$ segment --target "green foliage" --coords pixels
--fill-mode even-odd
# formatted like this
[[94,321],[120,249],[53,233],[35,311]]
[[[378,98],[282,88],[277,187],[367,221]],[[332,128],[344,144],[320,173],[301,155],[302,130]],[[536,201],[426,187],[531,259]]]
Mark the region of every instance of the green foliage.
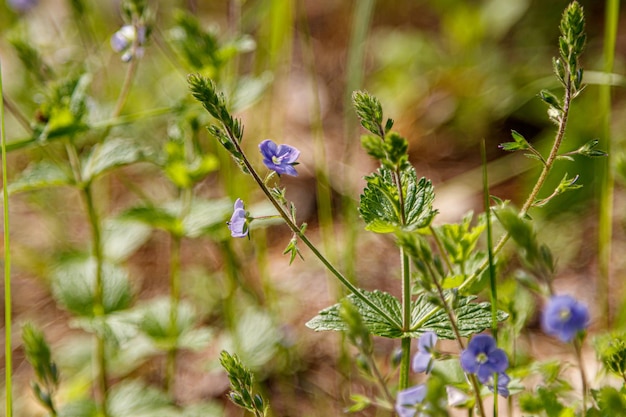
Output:
[[165,164],[164,171],[172,183],[181,189],[190,188],[206,177],[209,174],[219,168],[219,161],[215,155],[209,154],[195,157],[189,161],[185,153],[185,147],[184,143],[178,140],[171,140],[166,145],[167,160]]
[[53,395],[59,384],[59,374],[57,366],[52,360],[50,348],[42,332],[31,323],[25,323],[22,328],[22,337],[26,358],[35,371],[38,382],[32,382],[32,388],[37,399],[41,404],[51,412],[55,414],[55,408]]
[[68,186],[74,184],[69,172],[57,164],[46,161],[42,161],[37,163],[32,164],[17,178],[8,185],[9,192],[12,194],[21,192],[32,191],[54,187]]
[[595,352],[605,368],[616,375],[621,378],[626,378],[626,333],[623,332],[619,333],[611,333],[596,337],[594,341]]
[[521,218],[516,211],[508,207],[503,207],[495,211],[496,216],[502,225],[521,250],[521,255],[523,260],[538,276],[544,280],[551,280],[555,270],[555,265],[553,256],[549,248],[545,244],[540,244],[531,224],[528,220]]
[[103,143],[95,145],[88,156],[82,164],[82,180],[86,183],[91,182],[100,176],[116,168],[146,160],[147,149],[132,140],[118,138],[108,140]]
[[220,363],[227,373],[230,382],[231,390],[228,396],[232,402],[240,407],[253,413],[257,416],[266,416],[270,407],[260,394],[255,394],[253,388],[254,380],[254,376],[250,370],[242,363],[236,355],[230,355],[227,351],[222,351],[220,355]]
[[383,114],[382,107],[377,98],[365,92],[359,91],[355,91],[352,95],[352,101],[358,117],[361,123],[364,128],[380,138],[384,138],[386,133],[382,128]]
[[[373,335],[391,338],[400,338],[408,336],[417,338],[427,331],[434,331],[439,337],[447,339],[454,339],[455,335],[451,327],[448,316],[439,304],[433,303],[431,298],[424,294],[417,297],[411,304],[411,328],[410,332],[404,332],[399,324],[401,320],[401,306],[398,299],[387,293],[377,290],[372,292],[362,291],[370,300],[398,322],[390,322],[362,301],[353,295],[348,296],[349,301],[354,304],[362,318],[363,325]],[[454,312],[460,334],[465,337],[481,332],[491,327],[491,311],[489,303],[471,303],[476,297],[467,297],[459,296],[454,302]],[[316,331],[346,331],[350,328],[341,315],[342,304],[338,303],[321,311],[318,315],[305,324]],[[499,312],[498,318],[501,322],[508,317],[505,313]]]
[[432,183],[422,177],[418,182],[414,167],[408,167],[400,172],[400,177],[402,196],[401,200],[398,188],[394,181],[394,173],[385,168],[381,168],[376,172],[366,178],[368,184],[361,196],[359,211],[366,224],[366,229],[378,233],[389,233],[403,231],[413,231],[429,226],[437,212],[432,206],[434,199],[434,193]]
[[175,326],[172,325],[171,302],[166,299],[156,299],[141,308],[141,314],[137,324],[138,328],[151,339],[157,348],[163,351],[167,351],[175,348],[184,349],[198,350],[207,346],[211,339],[212,334],[210,330],[206,328],[196,328],[197,322],[197,318],[193,306],[186,302],[182,302],[179,304],[175,314]]
[[206,200],[194,199],[186,210],[180,202],[172,202],[162,207],[148,206],[136,207],[128,210],[120,216],[120,220],[130,220],[143,223],[157,229],[162,229],[175,236],[182,237],[196,238],[204,234],[211,233],[216,226],[224,224],[232,209],[232,203],[227,199]]
[[[94,286],[96,278],[96,263],[93,258],[68,260],[58,265],[52,277],[52,287],[55,298],[64,308],[78,316],[92,318],[96,315],[94,300]],[[102,306],[104,315],[128,308],[132,300],[133,295],[128,275],[122,267],[105,262],[103,266]]]

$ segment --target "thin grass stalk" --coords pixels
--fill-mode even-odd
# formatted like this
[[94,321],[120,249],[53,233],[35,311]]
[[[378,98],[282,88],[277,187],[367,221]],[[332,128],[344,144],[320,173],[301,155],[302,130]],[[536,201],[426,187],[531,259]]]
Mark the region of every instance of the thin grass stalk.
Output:
[[[491,330],[493,336],[496,341],[498,340],[498,320],[497,316],[498,310],[497,303],[498,305],[497,286],[494,261],[492,232],[489,187],[487,167],[487,161],[485,140],[481,141],[481,154],[483,169],[483,186],[484,210],[486,218],[486,229],[490,284],[490,295],[492,318],[492,326]],[[497,381],[498,375],[494,376],[494,388],[495,392],[493,406],[493,416],[498,417],[498,404]]]
[[[598,245],[598,269],[599,279],[598,298],[601,315],[605,320],[606,327],[610,329],[611,321],[611,308],[609,295],[610,279],[610,266],[612,247],[612,232],[614,185],[615,180],[612,167],[611,136],[611,84],[607,82],[599,86],[600,111],[602,119],[602,129],[605,140],[603,146],[607,153],[603,166],[600,187]],[[603,57],[604,61],[603,69],[606,75],[613,72],[619,15],[619,0],[607,0],[605,10],[605,24]]]
[[[366,40],[376,0],[359,0],[354,3],[354,11],[349,44],[347,53],[346,76],[346,90],[344,96],[344,126],[345,148],[342,154],[345,160],[345,169],[352,166],[351,161],[353,153],[350,149],[355,145],[353,140],[357,135],[357,123],[352,112],[348,110],[352,108],[352,92],[362,88],[364,73],[364,65]],[[345,239],[343,262],[346,275],[351,282],[356,283],[356,261],[358,257],[356,253],[358,236],[357,223],[357,212],[354,198],[351,194],[352,188],[346,188],[342,195],[342,211]],[[345,171],[342,180],[342,184],[351,184],[350,180]]]
[[10,243],[9,226],[9,200],[8,191],[7,158],[6,139],[4,109],[4,94],[2,76],[1,60],[0,63],[0,95],[3,99],[0,105],[0,139],[2,151],[3,209],[3,227],[4,249],[4,276],[5,328],[5,413],[6,417],[13,417],[12,378],[13,369],[12,366],[12,320],[11,273]]

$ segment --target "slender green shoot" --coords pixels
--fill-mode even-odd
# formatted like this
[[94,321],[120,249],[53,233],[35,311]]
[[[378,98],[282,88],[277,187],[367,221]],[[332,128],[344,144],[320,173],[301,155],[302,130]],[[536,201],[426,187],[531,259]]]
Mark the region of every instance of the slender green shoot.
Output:
[[[2,152],[3,213],[4,258],[4,262],[5,322],[5,402],[6,406],[5,413],[6,417],[13,417],[12,391],[12,311],[11,288],[11,271],[9,221],[9,204],[7,172],[7,159],[5,123],[4,114],[4,99],[0,104],[0,136]],[[0,97],[4,97],[2,77],[1,60],[0,63]]]
[[[611,324],[611,313],[609,292],[612,231],[614,183],[614,173],[612,167],[611,144],[611,87],[608,82],[599,85],[599,104],[602,121],[602,126],[604,141],[603,147],[607,154],[603,165],[600,189],[599,228],[598,247],[599,286],[598,291],[600,316],[605,318],[605,325],[609,328]],[[603,69],[606,74],[612,73],[614,65],[616,41],[619,16],[619,0],[606,0],[604,43],[604,65]]]
[[[484,208],[486,219],[486,229],[487,245],[489,268],[492,321],[492,335],[497,342],[498,337],[498,320],[497,316],[498,310],[497,286],[494,260],[491,221],[490,199],[487,166],[486,147],[484,138],[481,143],[481,154],[483,170],[483,186]],[[493,411],[493,416],[497,417],[498,413],[498,408],[497,381],[498,375],[495,375],[494,385],[496,393],[494,396]]]

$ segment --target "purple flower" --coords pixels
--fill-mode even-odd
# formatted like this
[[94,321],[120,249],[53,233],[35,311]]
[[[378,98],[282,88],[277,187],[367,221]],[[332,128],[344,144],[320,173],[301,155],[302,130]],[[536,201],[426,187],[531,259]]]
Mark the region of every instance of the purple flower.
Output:
[[[510,377],[504,372],[498,373],[497,388],[498,394],[504,397],[508,397],[509,395],[508,385],[510,381]],[[491,391],[494,392],[494,377],[492,374],[486,384]]]
[[577,334],[588,326],[589,322],[589,315],[587,307],[568,295],[562,295],[560,296],[553,296],[549,301],[542,315],[542,326],[545,332],[551,335],[558,337],[562,342],[571,342]]
[[426,396],[426,385],[421,384],[398,392],[395,407],[396,411],[400,417],[415,417],[418,410],[418,404],[422,403]]
[[246,215],[246,212],[244,208],[244,204],[241,199],[237,199],[234,204],[234,210],[230,220],[227,224],[229,229],[231,232],[231,236],[239,238],[244,237],[248,235],[248,227]]
[[473,337],[468,344],[467,349],[462,352],[460,358],[461,366],[466,372],[476,374],[480,382],[484,384],[488,383],[493,374],[502,374],[508,367],[508,359],[505,352],[501,349],[497,348],[495,340],[492,336],[485,334],[481,334]]
[[139,58],[143,57],[144,50],[142,46],[146,40],[146,30],[145,26],[136,27],[132,25],[125,25],[112,36],[110,41],[112,49],[116,52],[123,52],[121,59],[124,62],[128,62],[135,56]]
[[10,8],[17,12],[23,13],[28,11],[36,6],[38,2],[38,0],[7,0],[7,3]]
[[279,174],[285,174],[293,176],[297,176],[298,175],[294,167],[297,164],[296,161],[300,154],[300,151],[293,147],[284,144],[276,145],[271,139],[267,139],[258,144],[263,157],[263,162],[266,166],[268,168]]
[[418,345],[418,351],[414,357],[412,363],[412,370],[417,373],[424,372],[429,373],[433,364],[433,359],[432,352],[437,340],[437,335],[431,331],[427,331],[419,338]]

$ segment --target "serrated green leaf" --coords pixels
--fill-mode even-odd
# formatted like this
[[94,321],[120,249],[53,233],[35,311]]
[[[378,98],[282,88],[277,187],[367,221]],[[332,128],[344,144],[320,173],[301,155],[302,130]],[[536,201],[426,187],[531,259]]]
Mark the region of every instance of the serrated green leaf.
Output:
[[171,305],[169,299],[161,298],[152,301],[142,308],[143,312],[137,324],[141,330],[147,335],[157,348],[164,350],[168,350],[174,348],[186,348],[196,350],[206,347],[211,338],[212,334],[207,328],[196,328],[197,320],[193,306],[186,302],[180,302],[176,316],[176,326],[172,327]]
[[[391,338],[399,338],[408,336],[417,338],[427,331],[433,331],[440,337],[446,339],[452,339],[456,337],[450,325],[447,314],[441,307],[430,302],[426,294],[420,294],[412,304],[411,331],[405,333],[397,323],[391,323],[368,306],[361,300],[353,295],[347,296],[358,309],[363,319],[363,323],[371,334]],[[489,303],[473,303],[475,296],[467,297],[459,296],[456,301],[455,316],[457,321],[457,325],[462,336],[467,337],[491,327],[491,308]],[[306,326],[316,331],[345,331],[349,328],[340,316],[340,302],[321,311],[318,315],[305,324]],[[362,291],[365,295],[391,317],[401,321],[401,306],[398,299],[387,293],[376,290],[372,292]],[[501,310],[498,314],[498,320],[503,321],[509,316]]]
[[112,417],[150,417],[161,416],[168,417],[172,415],[174,410],[167,396],[157,388],[146,386],[143,382],[126,380],[114,386],[109,393],[107,407],[108,414]]
[[273,80],[273,76],[270,72],[266,72],[257,77],[239,77],[235,90],[231,98],[231,107],[233,112],[241,112],[259,101]]
[[113,263],[117,263],[126,259],[134,253],[149,238],[151,231],[150,227],[144,223],[129,219],[117,218],[114,218],[105,220],[102,230],[102,244],[104,256]]
[[190,204],[183,217],[183,207],[180,201],[169,202],[163,207],[146,206],[132,208],[120,216],[120,220],[131,220],[143,223],[159,229],[165,230],[176,236],[183,237],[196,238],[204,234],[212,231],[216,226],[225,224],[226,221],[232,210],[232,202],[228,199],[205,200],[199,199],[195,199]]
[[168,210],[164,208],[151,206],[133,207],[132,208],[123,213],[120,217],[121,220],[141,222],[156,229],[161,229],[169,232],[175,235],[182,235],[182,223],[171,210]]
[[102,144],[96,144],[83,164],[82,169],[82,179],[86,182],[92,181],[99,176],[115,168],[126,165],[129,165],[146,159],[146,149],[130,139],[110,139]]
[[398,190],[393,180],[393,174],[389,169],[382,167],[376,172],[366,178],[368,184],[361,196],[359,211],[366,224],[366,229],[378,233],[390,233],[400,231],[411,231],[426,227],[430,224],[437,212],[432,206],[434,199],[434,190],[431,182],[422,177],[418,182],[414,167],[408,166],[401,173],[401,180],[404,199],[404,217],[401,212]]
[[98,417],[99,413],[95,403],[91,400],[80,400],[76,401],[73,401],[66,404],[62,407],[58,414],[59,417]]
[[[212,200],[194,199],[191,204],[189,211],[182,224],[184,236],[191,238],[196,238],[211,231],[216,226],[222,226],[231,214],[232,210],[232,202],[228,199],[216,199]],[[177,207],[172,207],[176,212],[181,210]]]
[[11,194],[20,192],[31,191],[48,188],[72,185],[73,181],[65,170],[59,166],[46,161],[42,161],[31,165],[15,180],[8,185],[8,190]]
[[[94,317],[94,290],[96,278],[96,261],[92,258],[66,261],[58,265],[52,276],[52,286],[53,294],[58,302],[69,311],[76,315],[84,317]],[[105,262],[102,269],[103,297],[103,308],[105,314],[124,309],[129,306],[133,296],[127,272],[119,266]]]
[[[447,339],[455,339],[456,337],[452,329],[447,315],[443,309],[429,301],[427,294],[420,294],[412,304],[412,323],[410,335],[413,337],[418,337],[426,331],[434,331],[440,338]],[[492,323],[491,308],[490,304],[486,302],[480,303],[472,303],[476,296],[458,296],[455,303],[454,313],[457,323],[458,330],[462,337],[467,337],[479,333],[491,327]],[[509,316],[502,311],[498,311],[498,321],[503,321]]]
[[[400,302],[397,298],[388,293],[377,290],[371,292],[362,290],[362,292],[368,299],[391,317],[395,319],[394,323],[390,322],[354,295],[349,295],[348,298],[358,310],[361,315],[363,324],[371,334],[391,338],[398,338],[404,336],[400,324],[402,319]],[[316,331],[344,331],[348,330],[348,326],[341,317],[340,313],[341,303],[338,303],[319,312],[318,315],[305,324],[306,326]]]
[[268,313],[256,308],[249,307],[242,312],[238,317],[235,328],[230,335],[223,340],[222,349],[235,353],[250,369],[254,370],[259,369],[274,357],[277,351],[277,344],[281,339],[281,335],[272,318]]

